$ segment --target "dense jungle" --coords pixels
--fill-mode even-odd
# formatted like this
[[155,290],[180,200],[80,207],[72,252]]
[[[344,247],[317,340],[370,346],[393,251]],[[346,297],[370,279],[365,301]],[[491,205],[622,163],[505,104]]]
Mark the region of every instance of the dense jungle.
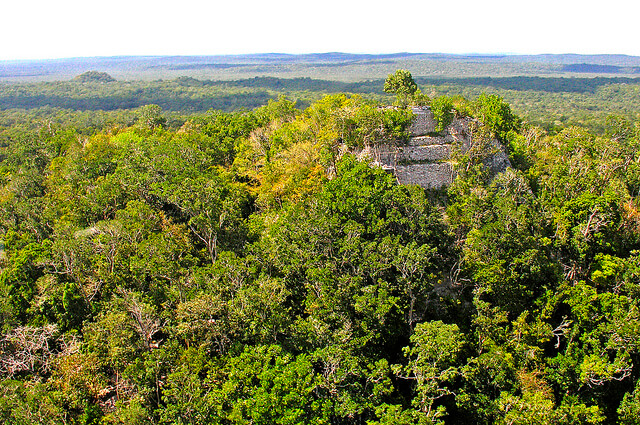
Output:
[[[354,82],[300,78],[263,77],[232,80],[203,80],[191,77],[151,81],[117,81],[105,72],[86,72],[68,81],[0,83],[0,419],[11,424],[640,424],[640,137],[639,82],[633,77],[487,77],[430,79],[399,70],[385,79]],[[413,105],[429,105],[442,131],[453,117],[466,117],[478,124],[472,136],[476,149],[454,151],[455,181],[439,190],[399,184],[393,174],[372,165],[360,152],[379,143],[402,145],[408,141]],[[486,166],[488,140],[496,140],[506,150],[512,167],[494,176]]]

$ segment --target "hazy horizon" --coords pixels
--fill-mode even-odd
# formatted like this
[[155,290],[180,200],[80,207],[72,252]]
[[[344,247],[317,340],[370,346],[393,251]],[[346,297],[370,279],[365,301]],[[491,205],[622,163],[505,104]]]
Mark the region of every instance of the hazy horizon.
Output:
[[335,51],[322,51],[302,53],[291,53],[280,51],[274,51],[272,52],[232,53],[220,54],[131,54],[109,55],[77,56],[71,56],[44,58],[0,59],[0,63],[21,62],[50,62],[72,60],[95,59],[162,58],[209,58],[222,57],[227,58],[240,57],[255,57],[271,55],[294,56],[307,56],[337,54],[343,55],[364,56],[370,56],[375,57],[396,55],[401,57],[402,55],[413,56],[435,56],[440,55],[444,56],[497,57],[519,57],[566,56],[589,57],[607,56],[612,57],[618,56],[634,58],[640,58],[640,54],[635,55],[623,53],[577,53],[573,52],[555,53],[544,52],[540,53],[498,52],[464,52],[460,53],[444,52],[408,52],[404,51],[371,53],[367,52]]

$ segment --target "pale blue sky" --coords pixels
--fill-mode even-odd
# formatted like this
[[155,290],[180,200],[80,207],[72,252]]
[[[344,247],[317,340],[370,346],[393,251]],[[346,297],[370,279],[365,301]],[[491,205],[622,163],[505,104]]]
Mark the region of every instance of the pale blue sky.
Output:
[[431,52],[456,53],[599,53],[640,55],[637,5],[628,0],[589,1],[557,0],[519,1],[515,0],[364,1],[328,0],[311,2],[288,0],[259,1],[133,0],[5,0],[0,8],[0,60],[125,55],[196,55],[276,52],[291,53],[307,53],[337,51],[354,53]]

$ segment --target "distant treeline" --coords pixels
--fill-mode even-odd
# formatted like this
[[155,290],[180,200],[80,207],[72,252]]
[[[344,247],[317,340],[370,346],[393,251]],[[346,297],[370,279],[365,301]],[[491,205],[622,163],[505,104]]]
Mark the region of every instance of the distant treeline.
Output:
[[[350,82],[304,78],[257,77],[233,80],[202,80],[184,76],[173,80],[102,82],[109,79],[107,75],[100,75],[100,82],[88,78],[73,81],[14,84],[0,84],[0,110],[16,109],[31,110],[46,107],[77,111],[108,111],[134,109],[149,104],[159,105],[164,111],[191,114],[210,110],[231,111],[254,109],[282,95],[296,102],[298,107],[306,107],[327,93],[353,93],[382,102],[391,102],[391,98],[382,91],[383,81],[378,79]],[[569,78],[557,77],[519,76],[515,77],[475,77],[459,78],[417,77],[416,81],[424,93],[432,97],[442,95],[474,98],[483,92],[496,94],[503,97],[529,122],[544,126],[582,125],[599,134],[604,130],[599,123],[610,113],[622,114],[633,120],[639,115],[640,78],[620,77]]]
[[640,84],[640,78],[616,77],[571,78],[561,77],[536,77],[519,76],[515,77],[501,77],[497,78],[487,77],[453,78],[416,78],[417,84],[436,85],[483,86],[506,90],[527,91],[536,91],[556,93],[566,92],[569,93],[593,93],[600,87],[613,84]]
[[572,64],[563,66],[562,71],[565,72],[588,73],[612,74],[613,73],[640,73],[640,68],[638,67],[629,68],[613,65],[608,65],[592,64],[582,63],[580,64]]
[[118,82],[106,84],[95,83],[62,82],[13,85],[0,85],[0,109],[33,109],[46,106],[81,111],[131,109],[150,104],[156,104],[169,111],[192,112],[206,111],[212,109],[226,111],[257,108],[276,96],[261,90],[240,91],[236,89],[186,90],[174,82],[158,82]]
[[175,80],[167,81],[112,82],[107,84],[99,82],[82,83],[77,81],[48,83],[14,84],[0,85],[0,109],[33,109],[47,106],[80,111],[130,109],[149,104],[157,104],[167,111],[190,112],[202,112],[212,109],[226,111],[257,108],[282,94],[292,95],[301,100],[300,105],[306,105],[320,94],[346,92],[362,94],[383,94],[380,81],[368,81],[352,83],[304,78],[291,79],[268,77],[261,77],[231,81],[207,80],[200,80],[188,77],[182,77]]
[[[418,84],[436,86],[447,85],[470,86],[483,86],[507,90],[552,92],[553,93],[567,92],[572,93],[593,93],[600,87],[612,84],[640,84],[640,78],[618,77],[573,78],[559,77],[533,77],[520,76],[516,77],[481,77],[457,78],[419,77],[415,79]],[[338,92],[384,94],[381,88],[383,80],[370,80],[350,83],[306,78],[295,78],[259,77],[229,81],[207,80],[200,80],[189,77],[183,77],[176,80],[180,85],[192,87],[221,86],[251,88],[261,88],[267,90],[305,90],[325,92],[329,93]]]
[[345,92],[356,93],[370,93],[383,94],[382,85],[384,80],[372,80],[350,83],[335,81],[306,78],[295,78],[259,77],[229,81],[209,80],[200,80],[189,77],[182,77],[176,80],[181,85],[193,87],[216,86],[221,86],[251,88],[259,88],[273,90],[280,90],[284,89],[291,90],[317,91],[331,93]]
[[157,104],[166,110],[172,111],[195,112],[213,109],[227,112],[242,109],[252,109],[266,104],[268,100],[276,98],[263,91],[257,92],[222,95],[195,99],[183,96],[146,96],[142,95],[120,96],[119,95],[95,98],[69,98],[58,96],[37,95],[33,96],[1,96],[0,101],[0,109],[18,108],[23,109],[31,109],[46,106],[84,111],[103,110],[134,109],[149,104]]

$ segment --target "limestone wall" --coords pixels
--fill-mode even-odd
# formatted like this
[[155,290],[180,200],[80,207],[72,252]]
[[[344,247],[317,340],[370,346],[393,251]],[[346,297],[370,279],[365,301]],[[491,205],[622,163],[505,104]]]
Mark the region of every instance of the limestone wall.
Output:
[[429,145],[407,146],[399,148],[400,154],[403,161],[414,161],[423,162],[425,161],[432,162],[449,159],[451,155],[451,144],[431,144]]
[[420,107],[413,107],[412,110],[416,118],[409,129],[410,133],[415,136],[427,135],[428,134],[434,132],[437,124],[429,107],[425,106]]
[[453,168],[451,164],[446,161],[441,163],[411,164],[395,166],[395,174],[399,182],[405,184],[415,184],[428,189],[439,189],[448,186],[453,182],[454,176]]
[[[465,152],[473,147],[473,138],[472,134],[475,123],[472,118],[454,118],[450,125],[443,131],[437,134],[435,132],[436,122],[429,107],[416,107],[412,109],[416,117],[409,130],[412,136],[407,143],[379,145],[362,151],[359,156],[369,158],[373,164],[381,167],[393,173],[401,184],[415,184],[428,189],[437,189],[449,186],[455,178],[451,156],[454,148]],[[492,143],[485,164],[494,174],[504,171],[510,164],[502,145],[495,139]]]

